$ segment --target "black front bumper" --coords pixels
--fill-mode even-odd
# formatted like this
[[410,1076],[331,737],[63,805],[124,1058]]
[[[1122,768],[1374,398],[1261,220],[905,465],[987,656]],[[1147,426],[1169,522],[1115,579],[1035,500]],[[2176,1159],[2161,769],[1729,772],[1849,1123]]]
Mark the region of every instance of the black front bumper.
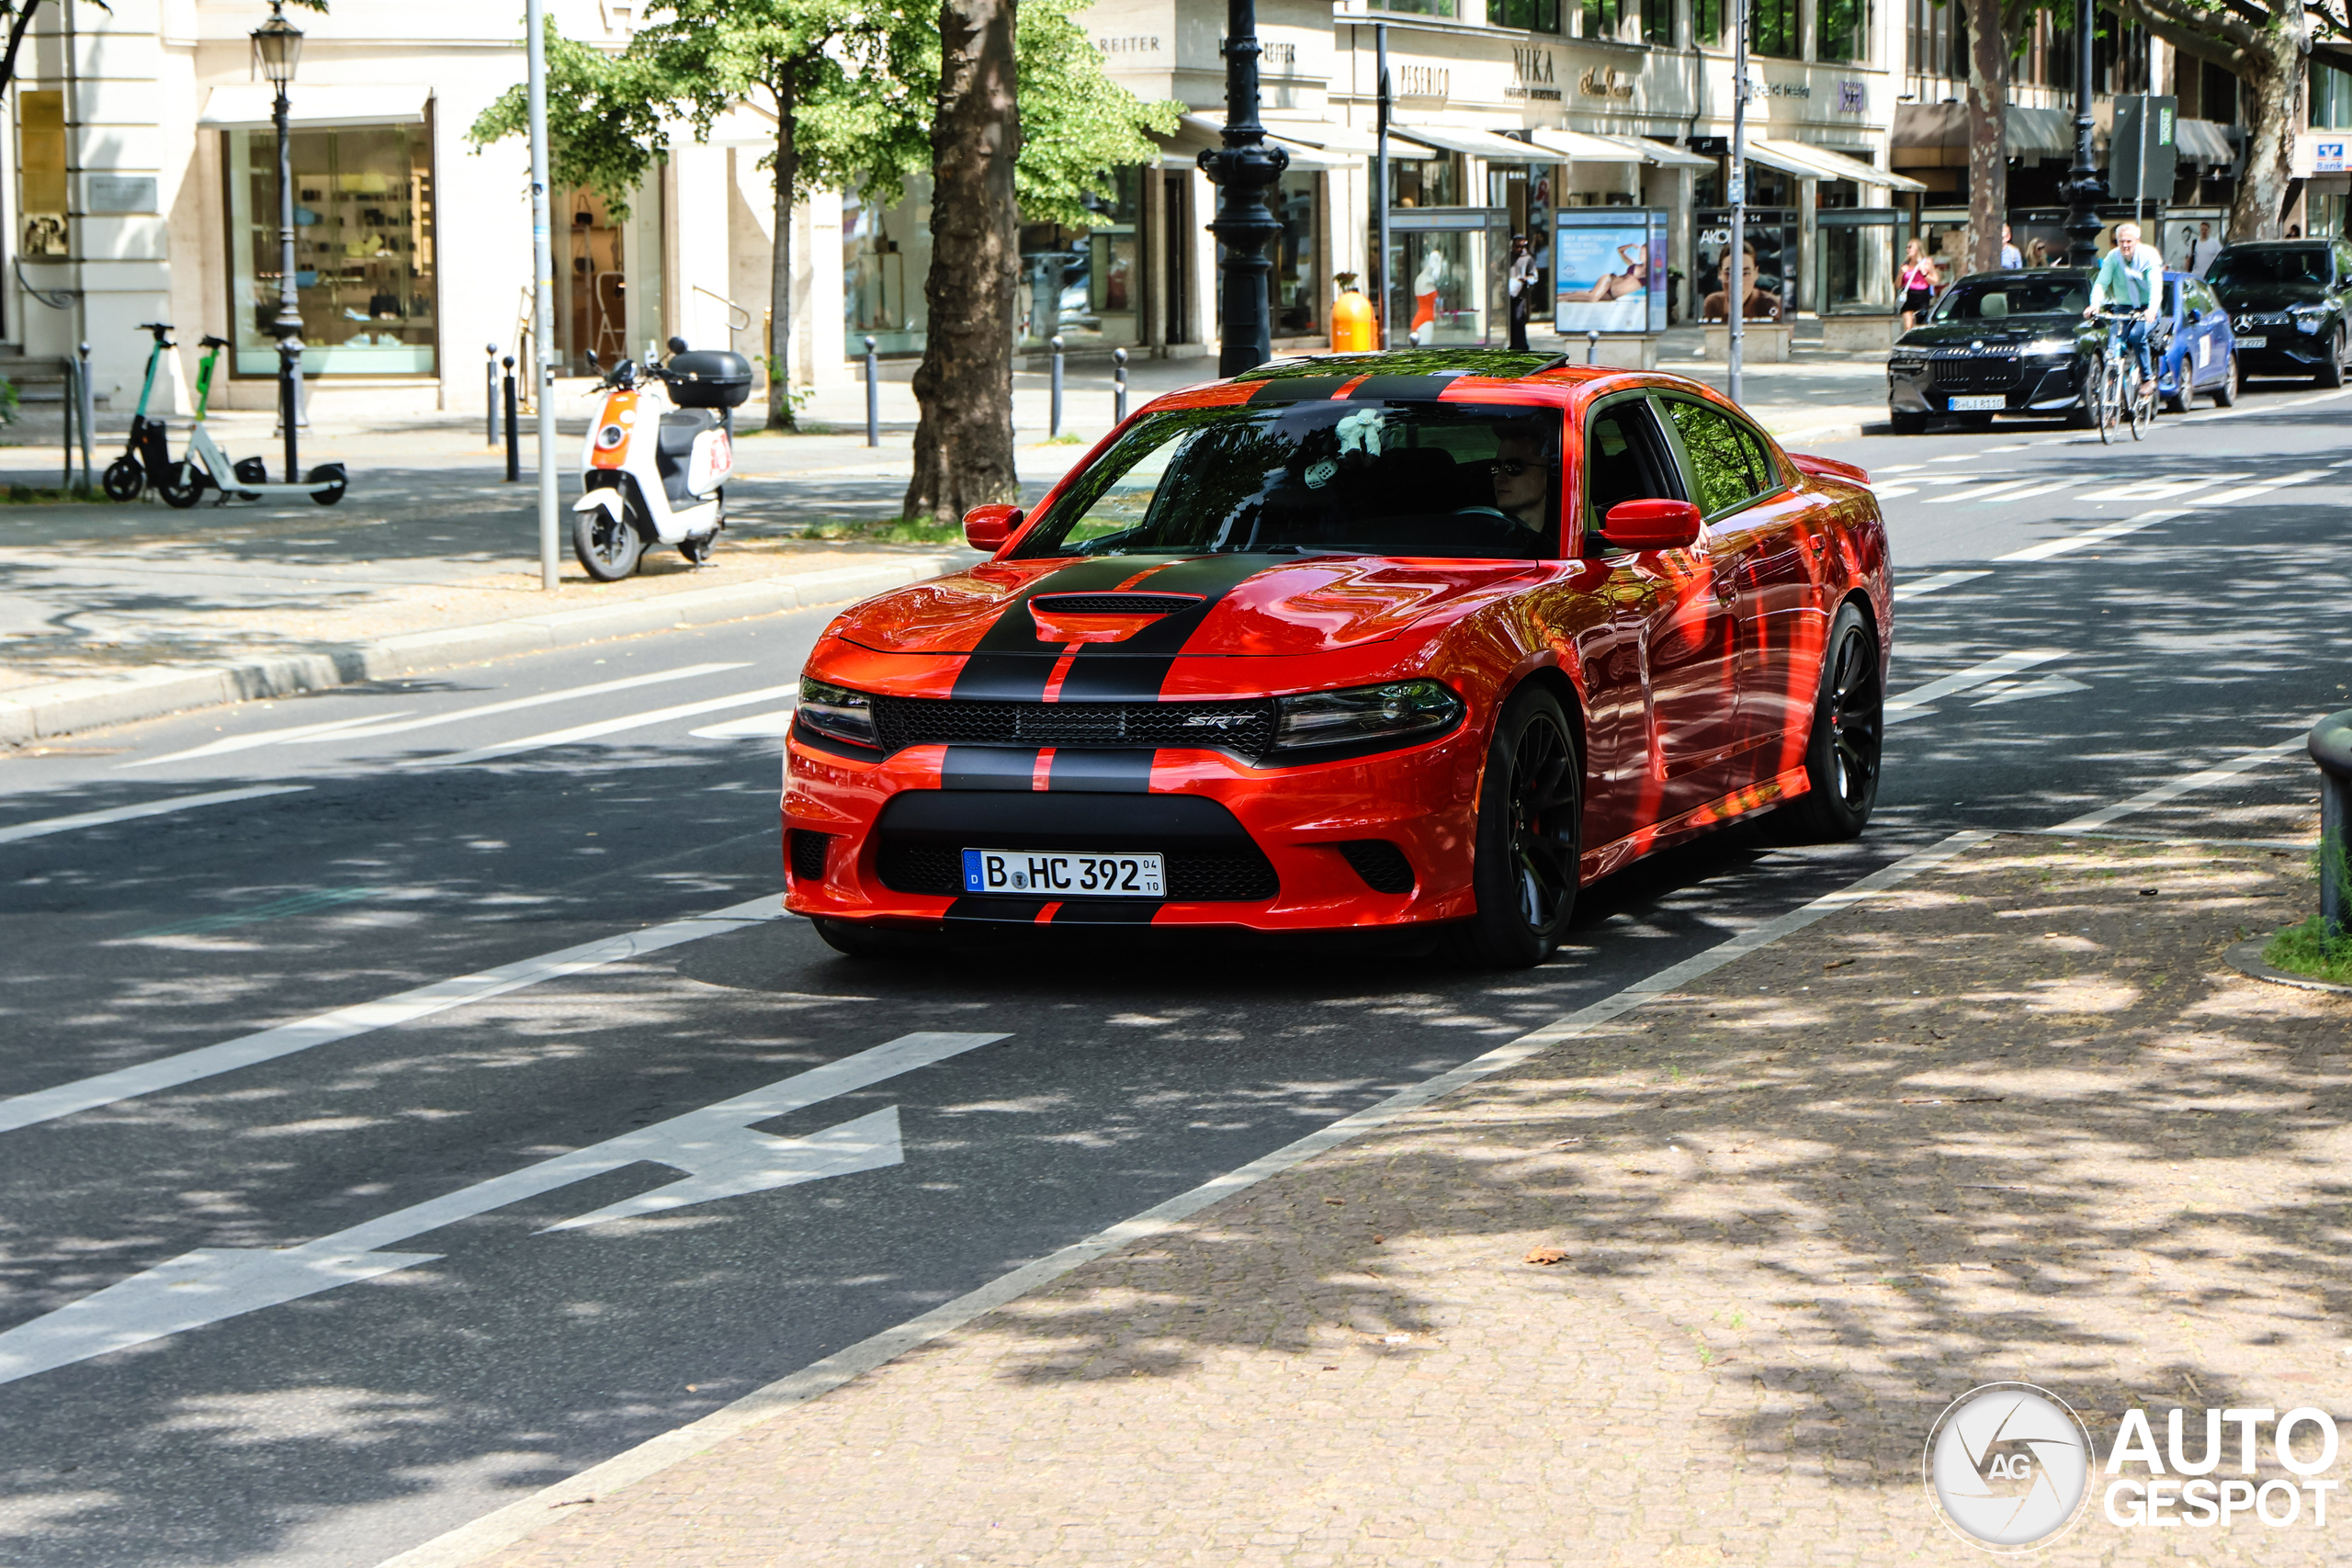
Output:
[[[2250,321],[2236,331],[2241,340],[2236,350],[2243,373],[2255,376],[2310,377],[2325,367],[2336,340],[2333,322],[2320,332],[2303,333],[2289,318],[2273,321]],[[2246,347],[2241,339],[2248,334],[2267,339],[2262,347]]]
[[[2075,408],[2081,400],[2081,371],[2076,360],[2024,359],[2014,354],[1959,352],[1928,355],[1905,361],[1899,351],[1888,366],[1888,403],[1894,413],[1940,414],[1956,412],[2056,413]],[[1951,399],[1998,395],[2003,400],[1999,410],[1953,411]]]

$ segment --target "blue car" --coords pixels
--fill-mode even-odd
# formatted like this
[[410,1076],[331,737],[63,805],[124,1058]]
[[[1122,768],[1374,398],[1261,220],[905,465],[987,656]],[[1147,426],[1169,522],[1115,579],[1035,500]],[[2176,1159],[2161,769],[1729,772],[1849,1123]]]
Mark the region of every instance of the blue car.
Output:
[[2186,412],[2199,394],[2209,394],[2217,407],[2233,405],[2242,381],[2237,348],[2229,314],[2204,281],[2188,273],[2166,271],[2157,333],[2162,350],[2157,378],[2163,406],[2173,412]]

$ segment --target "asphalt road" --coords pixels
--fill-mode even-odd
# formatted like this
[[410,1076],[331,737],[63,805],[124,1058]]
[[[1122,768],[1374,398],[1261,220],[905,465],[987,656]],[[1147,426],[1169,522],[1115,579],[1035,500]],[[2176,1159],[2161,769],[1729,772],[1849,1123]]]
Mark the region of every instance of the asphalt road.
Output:
[[[822,615],[786,615],[142,725],[0,762],[0,928],[10,981],[0,1006],[0,1559],[33,1565],[371,1563],[644,1439],[1803,903],[1962,827],[2044,829],[2267,747],[2279,760],[2109,818],[2110,830],[2291,840],[2309,832],[2313,775],[2290,747],[2315,714],[2352,705],[2346,394],[2256,389],[2233,414],[2164,418],[2138,446],[2036,424],[1825,446],[1871,469],[1888,507],[1900,573],[1894,713],[1878,819],[1858,845],[1789,852],[1735,830],[1587,890],[1574,944],[1540,971],[1496,978],[1351,949],[1024,950],[905,970],[844,962],[789,918],[693,919],[774,896],[778,716]],[[801,1142],[796,1184],[742,1189],[752,1129]],[[532,961],[650,928],[665,946],[574,972]],[[419,999],[417,987],[517,966]],[[549,1230],[619,1205],[624,1218]],[[237,1251],[302,1247],[292,1262]]]

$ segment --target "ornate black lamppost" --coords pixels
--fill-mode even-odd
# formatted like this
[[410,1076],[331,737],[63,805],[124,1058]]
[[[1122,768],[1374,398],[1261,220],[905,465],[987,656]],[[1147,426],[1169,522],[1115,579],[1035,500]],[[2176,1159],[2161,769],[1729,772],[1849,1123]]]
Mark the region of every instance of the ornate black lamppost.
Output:
[[1260,118],[1259,40],[1255,29],[1254,0],[1228,0],[1228,35],[1223,51],[1227,62],[1227,114],[1220,149],[1204,150],[1198,159],[1204,173],[1221,188],[1216,218],[1208,226],[1224,247],[1220,282],[1222,310],[1219,375],[1229,377],[1265,362],[1271,355],[1268,246],[1282,230],[1264,198],[1288,164],[1288,152],[1267,142]]
[[254,65],[275,88],[274,120],[277,136],[281,278],[278,313],[268,329],[278,341],[280,412],[283,433],[287,484],[300,483],[297,430],[300,403],[301,320],[297,289],[294,186],[291,173],[288,86],[295,74],[304,34],[282,16],[283,0],[272,0],[273,16],[251,34]]
[[2079,266],[2094,265],[2098,260],[2095,241],[2101,226],[2096,209],[2108,193],[2108,186],[2096,166],[2093,141],[2093,0],[2077,0],[2075,36],[2076,61],[2075,159],[2063,187],[2068,200],[2069,265]]

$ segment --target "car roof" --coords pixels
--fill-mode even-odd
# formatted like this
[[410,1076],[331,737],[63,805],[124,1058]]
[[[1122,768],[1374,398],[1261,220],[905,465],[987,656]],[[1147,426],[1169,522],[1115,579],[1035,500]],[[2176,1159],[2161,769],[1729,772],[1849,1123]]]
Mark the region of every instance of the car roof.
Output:
[[2312,236],[2302,238],[2259,241],[2236,242],[2225,246],[2224,251],[2291,251],[2328,248],[2333,239],[2329,236]]
[[1471,375],[1489,379],[1521,379],[1574,364],[1566,355],[1476,347],[1443,346],[1300,356],[1272,360],[1236,375],[1231,379],[1244,383],[1310,378],[1351,378],[1369,375],[1440,377]]
[[2050,267],[1996,269],[1965,274],[1953,280],[1955,284],[1997,278],[2004,279],[2029,278],[2052,276],[2074,277],[2087,277],[2093,269],[2086,267],[2049,266]]

